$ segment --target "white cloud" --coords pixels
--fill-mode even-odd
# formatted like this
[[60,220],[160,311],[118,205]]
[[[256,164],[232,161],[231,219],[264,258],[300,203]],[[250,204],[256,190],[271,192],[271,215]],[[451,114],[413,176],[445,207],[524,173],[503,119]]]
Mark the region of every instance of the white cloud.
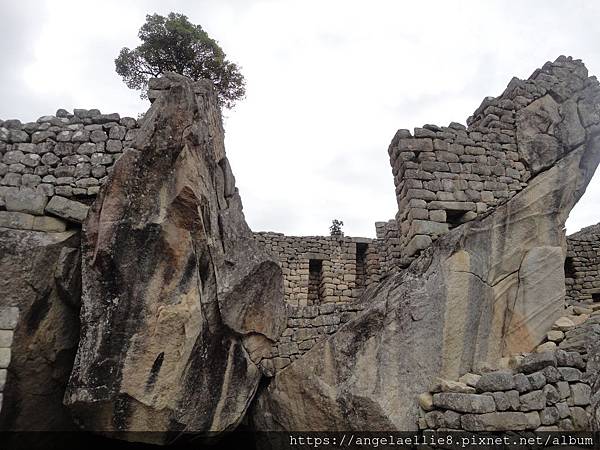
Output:
[[[242,67],[247,80],[248,97],[226,115],[226,146],[244,201],[246,217],[253,229],[268,229],[293,234],[326,234],[331,218],[343,218],[347,235],[374,235],[373,221],[393,218],[396,208],[392,176],[387,157],[387,145],[397,128],[411,128],[428,122],[444,125],[453,120],[463,122],[486,95],[499,95],[513,75],[523,78],[545,62],[565,53],[584,59],[591,73],[600,73],[599,29],[600,5],[582,1],[481,2],[308,0],[246,1],[241,0],[96,2],[49,0],[37,19],[40,26],[23,28],[24,37],[17,44],[20,58],[15,62],[26,84],[18,95],[0,89],[0,118],[27,112],[27,120],[53,111],[47,107],[92,107],[134,115],[146,108],[136,93],[127,89],[114,71],[114,59],[122,46],[136,46],[136,35],[146,13],[180,11],[205,28]],[[600,220],[600,176],[595,179],[568,222],[570,232]],[[2,66],[0,80],[9,71],[17,68]],[[4,8],[19,10],[19,3]]]

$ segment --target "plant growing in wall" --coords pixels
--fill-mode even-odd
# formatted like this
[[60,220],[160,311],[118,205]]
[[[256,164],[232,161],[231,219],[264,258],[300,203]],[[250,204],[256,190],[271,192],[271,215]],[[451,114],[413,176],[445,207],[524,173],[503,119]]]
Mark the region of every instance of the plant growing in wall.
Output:
[[231,109],[236,101],[245,96],[245,80],[237,65],[227,60],[224,52],[215,40],[209,37],[200,25],[193,25],[185,15],[171,12],[167,17],[156,14],[146,16],[146,22],[140,29],[138,35],[142,44],[133,49],[123,47],[115,61],[116,70],[129,88],[143,91],[141,95],[145,99],[149,77],[157,77],[166,72],[175,72],[195,80],[203,78],[212,81],[216,88],[220,105]]
[[342,228],[344,224],[344,222],[340,220],[336,219],[332,219],[332,224],[329,228],[331,237],[332,236],[336,236],[340,237],[344,235]]

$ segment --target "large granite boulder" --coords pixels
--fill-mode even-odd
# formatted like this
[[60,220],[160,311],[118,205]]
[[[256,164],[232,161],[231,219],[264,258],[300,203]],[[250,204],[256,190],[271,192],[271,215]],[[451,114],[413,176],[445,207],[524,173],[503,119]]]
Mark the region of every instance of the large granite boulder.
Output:
[[146,114],[133,149],[127,149],[116,164],[112,176],[100,192],[83,226],[81,338],[65,401],[85,429],[109,432],[153,431],[159,433],[127,435],[128,439],[163,440],[167,435],[159,432],[218,432],[232,429],[240,423],[265,372],[260,362],[284,329],[286,319],[283,298],[283,281],[280,266],[256,243],[245,221],[238,192],[224,149],[221,116],[210,82],[194,82],[172,73],[154,83],[156,100]]
[[[597,98],[600,91],[597,80],[586,73],[574,76],[580,83],[544,85],[546,77],[526,83],[514,79],[508,89],[534,87],[540,100],[529,105],[530,109],[516,118],[516,131],[520,154],[534,176],[522,191],[487,214],[451,230],[420,255],[406,271],[394,274],[382,283],[369,300],[371,307],[281,371],[257,398],[252,414],[252,420],[258,430],[415,430],[418,407],[416,396],[427,389],[434,376],[455,380],[462,374],[497,364],[502,356],[533,350],[564,309],[564,278],[563,263],[566,251],[564,225],[569,212],[584,192],[600,160],[600,141],[598,120],[599,104],[589,100]],[[571,101],[587,106],[575,115]]]
[[[80,262],[79,255],[79,231],[52,233],[0,228],[0,429],[4,431],[49,431],[77,429],[68,409],[63,405],[62,400],[76,353],[79,331]],[[18,448],[31,448],[26,440],[31,435],[21,434],[5,434],[2,444],[5,449],[17,444]],[[47,435],[46,444],[50,446],[54,435]]]

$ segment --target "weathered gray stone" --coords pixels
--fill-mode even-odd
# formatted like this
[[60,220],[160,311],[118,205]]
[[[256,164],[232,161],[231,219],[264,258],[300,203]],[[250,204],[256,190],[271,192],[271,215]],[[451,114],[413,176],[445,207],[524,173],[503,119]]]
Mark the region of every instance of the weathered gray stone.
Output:
[[474,387],[475,387],[477,383],[481,377],[481,375],[470,373],[466,373],[459,378],[459,381],[469,386]]
[[555,405],[555,406],[559,415],[559,418],[562,419],[566,418],[570,416],[570,411],[569,407],[566,402],[560,402]]
[[446,426],[444,412],[435,410],[425,414],[425,419],[428,427],[432,429],[443,428]]
[[544,394],[546,398],[546,403],[549,405],[553,405],[557,403],[561,398],[560,394],[556,387],[550,384],[547,384],[543,389]]
[[590,431],[590,417],[584,409],[580,407],[570,407],[570,413],[572,420],[574,430],[579,431]]
[[543,388],[544,385],[546,385],[546,379],[543,373],[541,372],[536,372],[527,376],[527,378],[530,384],[531,388],[535,390]]
[[25,213],[35,215],[43,215],[46,206],[48,202],[48,198],[44,195],[37,192],[31,189],[19,189],[21,190],[8,192],[5,196],[5,203],[7,211],[12,211]]
[[433,393],[442,392],[469,393],[475,393],[475,389],[473,387],[469,386],[464,383],[450,380],[446,380],[438,377],[439,378],[434,378],[428,390]]
[[32,229],[35,216],[28,214],[18,212],[0,211],[0,227],[15,229],[30,230]]
[[569,382],[580,381],[582,376],[582,375],[581,371],[575,368],[571,367],[559,367],[558,370],[559,371],[562,378],[562,380]]
[[38,216],[34,217],[31,229],[35,231],[53,232],[57,232],[59,233],[64,232],[67,228],[67,223],[64,221],[57,218],[45,216]]
[[546,425],[553,425],[557,423],[560,417],[559,413],[556,407],[547,407],[540,411],[539,415],[540,417],[541,424]]
[[556,383],[557,391],[558,389],[560,399],[562,400],[566,398],[570,395],[570,388],[568,382],[563,381],[559,381],[561,382]]
[[437,393],[433,395],[433,402],[434,406],[461,412],[470,413],[485,413],[495,411],[495,403],[493,397],[486,395],[455,393]]
[[513,389],[515,386],[515,384],[512,373],[508,372],[499,371],[483,373],[481,377],[477,383],[476,388],[479,392],[492,391],[504,391]]
[[511,405],[509,400],[507,396],[504,392],[492,392],[491,395],[493,396],[496,406],[496,410],[501,411],[505,411],[509,409],[510,409]]
[[13,330],[16,326],[18,322],[19,312],[17,307],[0,307],[0,329],[5,330]]
[[12,344],[13,338],[13,331],[11,330],[0,330],[0,347],[5,347],[9,348]]
[[553,366],[548,366],[543,369],[542,372],[545,378],[547,383],[555,383],[561,380],[561,375],[557,368]]
[[528,415],[521,412],[494,412],[496,413],[478,414],[466,414],[462,416],[461,421],[462,428],[467,431],[504,431],[508,430],[515,431],[534,429],[540,424],[539,415],[536,421],[533,415]]
[[89,207],[81,203],[56,195],[48,202],[44,212],[46,212],[72,222],[82,223],[87,216]]
[[543,409],[546,405],[546,398],[542,390],[537,390],[521,395],[520,398],[520,404],[521,402],[520,410],[525,412],[535,410],[539,410]]
[[444,425],[446,428],[455,429],[460,429],[461,423],[461,414],[451,410],[448,410],[444,412]]
[[591,390],[590,386],[584,383],[578,383],[570,385],[571,392],[571,396],[570,400],[572,400],[573,405],[578,406],[586,406],[590,404],[590,400]]
[[532,353],[525,356],[521,363],[519,367],[519,371],[528,374],[541,370],[548,366],[556,366],[556,358],[554,353],[548,352],[542,353]]
[[527,376],[522,373],[516,373],[514,376],[515,388],[519,393],[523,393],[532,390],[532,387],[530,382]]
[[6,369],[9,367],[11,358],[11,349],[9,348],[0,348],[0,369]]

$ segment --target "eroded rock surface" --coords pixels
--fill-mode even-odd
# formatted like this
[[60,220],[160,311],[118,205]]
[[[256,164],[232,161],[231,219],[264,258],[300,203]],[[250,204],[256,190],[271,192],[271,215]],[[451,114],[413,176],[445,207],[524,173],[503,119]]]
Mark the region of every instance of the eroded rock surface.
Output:
[[506,202],[441,236],[414,261],[408,270],[391,276],[383,282],[369,300],[372,306],[276,375],[272,382],[257,398],[252,417],[257,428],[265,430],[363,430],[416,429],[417,397],[437,375],[453,380],[475,368],[496,364],[501,356],[531,350],[542,341],[564,307],[565,219],[585,190],[600,160],[598,113],[599,85],[580,63],[561,57],[553,64],[549,63],[525,82],[513,79],[505,93],[521,104],[513,130],[517,135],[518,152],[533,176],[523,188]]
[[[256,243],[244,219],[235,181],[224,151],[221,117],[210,82],[196,82],[171,74],[153,83],[160,92],[144,119],[133,149],[127,149],[115,165],[111,178],[102,189],[85,222],[83,232],[81,338],[65,401],[86,429],[101,431],[222,431],[234,428],[242,419],[264,373],[260,361],[286,326],[281,269]],[[139,435],[131,439],[145,439]]]
[[[0,387],[2,402],[0,417],[0,429],[16,431],[49,431],[77,429],[67,408],[63,406],[62,400],[76,352],[79,330],[79,231],[55,233],[15,230],[0,227],[0,329]],[[9,449],[12,443],[23,444],[24,435],[7,435],[2,445]],[[47,445],[52,441],[49,435]]]

